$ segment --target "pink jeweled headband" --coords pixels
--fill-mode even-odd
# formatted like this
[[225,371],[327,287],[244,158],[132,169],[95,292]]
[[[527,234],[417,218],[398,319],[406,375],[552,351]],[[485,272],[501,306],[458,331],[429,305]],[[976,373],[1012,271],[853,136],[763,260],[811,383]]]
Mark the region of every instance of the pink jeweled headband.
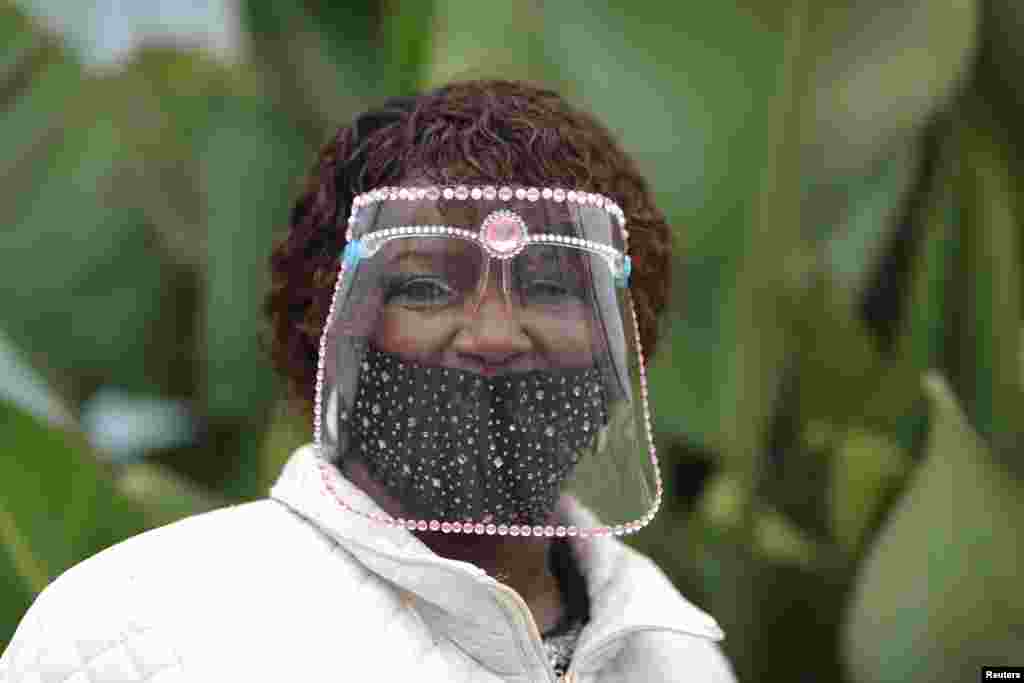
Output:
[[358,210],[375,202],[403,200],[413,201],[420,200],[436,201],[442,198],[450,200],[492,200],[509,201],[516,199],[534,202],[543,199],[561,203],[566,201],[605,209],[609,214],[618,220],[624,242],[628,242],[628,232],[625,228],[626,221],[624,213],[616,203],[603,195],[576,190],[568,190],[561,188],[518,187],[514,189],[505,185],[499,188],[494,186],[474,187],[460,185],[453,187],[382,187],[357,195],[354,199],[350,216],[348,220],[349,229],[346,235],[347,240],[352,239],[351,230],[356,221]]
[[356,239],[349,239],[341,256],[345,269],[355,267],[361,259],[372,256],[387,242],[395,238],[421,236],[447,236],[479,243],[491,258],[506,260],[514,257],[523,251],[528,244],[547,244],[568,246],[593,253],[603,258],[608,265],[618,287],[628,287],[632,264],[630,257],[611,245],[573,236],[547,233],[531,234],[524,219],[512,210],[500,209],[491,212],[483,221],[478,231],[442,225],[421,225],[399,226],[372,231]]

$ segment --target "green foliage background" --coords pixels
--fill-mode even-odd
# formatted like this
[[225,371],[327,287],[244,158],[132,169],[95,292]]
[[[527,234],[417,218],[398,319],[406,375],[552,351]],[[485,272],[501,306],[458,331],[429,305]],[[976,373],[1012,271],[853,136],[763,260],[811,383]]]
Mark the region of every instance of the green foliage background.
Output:
[[[554,86],[608,123],[645,170],[677,234],[675,301],[652,373],[653,407],[669,500],[653,526],[635,539],[727,631],[726,650],[742,680],[967,681],[983,665],[1024,663],[1022,452],[1022,148],[1024,10],[1013,0],[648,3],[621,10],[606,2],[482,3],[467,0],[240,2],[247,56],[233,63],[185,46],[144,44],[118,69],[88,69],[64,43],[9,1],[0,4],[0,331],[53,392],[49,421],[0,398],[0,648],[35,594],[67,567],[126,536],[206,509],[263,495],[292,449],[309,439],[308,419],[289,406],[259,343],[269,250],[317,148],[335,127],[386,96],[411,93],[460,77],[530,78]],[[81,411],[103,386],[185,401],[201,422],[201,438],[116,462],[83,435]]]

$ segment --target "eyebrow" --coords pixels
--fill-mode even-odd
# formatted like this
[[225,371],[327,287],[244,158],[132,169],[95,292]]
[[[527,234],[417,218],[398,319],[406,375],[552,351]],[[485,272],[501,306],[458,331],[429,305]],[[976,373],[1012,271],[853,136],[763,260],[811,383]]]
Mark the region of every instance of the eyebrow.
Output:
[[527,250],[514,260],[514,267],[518,273],[549,273],[556,271],[564,276],[575,277],[585,277],[588,271],[587,255],[582,252],[556,247],[552,245],[542,245],[535,251]]
[[[450,248],[453,244],[444,238],[428,238],[397,239],[395,252],[391,254],[385,262],[388,265],[400,263],[407,260],[428,262],[432,262],[436,259],[449,255],[455,257],[462,256],[461,252],[451,253]],[[427,241],[438,246],[434,248],[426,247]]]
[[390,256],[385,263],[388,266],[402,265],[406,262],[420,262],[429,263],[433,261],[432,255],[422,252],[424,251],[408,249],[398,251]]

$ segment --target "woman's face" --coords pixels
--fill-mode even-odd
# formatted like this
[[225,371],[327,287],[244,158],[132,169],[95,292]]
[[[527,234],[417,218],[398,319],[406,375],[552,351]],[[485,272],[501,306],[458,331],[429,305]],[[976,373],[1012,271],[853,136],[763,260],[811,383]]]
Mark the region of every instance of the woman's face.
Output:
[[371,340],[377,348],[425,365],[457,368],[488,376],[513,372],[589,367],[594,363],[593,325],[589,287],[589,257],[582,252],[565,247],[532,244],[511,260],[492,259],[478,244],[459,239],[422,237],[394,240],[376,257],[385,259],[379,279],[380,314]]

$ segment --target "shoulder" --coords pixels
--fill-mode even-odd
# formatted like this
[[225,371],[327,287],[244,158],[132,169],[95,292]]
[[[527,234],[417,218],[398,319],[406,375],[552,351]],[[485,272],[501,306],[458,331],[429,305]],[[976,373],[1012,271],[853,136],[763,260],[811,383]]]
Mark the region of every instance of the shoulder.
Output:
[[115,545],[87,559],[66,571],[49,585],[37,599],[38,603],[52,603],[70,599],[102,589],[112,590],[106,599],[108,603],[142,585],[186,586],[233,569],[246,560],[270,561],[289,551],[289,546],[307,546],[311,543],[329,544],[315,529],[282,505],[272,500],[262,500],[211,511],[145,532]]
[[264,500],[198,515],[133,537],[76,565],[57,578],[37,597],[0,660],[0,682],[7,683],[44,679],[64,680],[82,671],[87,680],[149,681],[159,675],[159,680],[176,681],[184,666],[182,653],[189,638],[207,622],[229,626],[229,612],[237,621],[256,597],[265,598],[268,585],[304,563],[321,566],[327,562],[334,573],[354,572],[353,561],[306,521],[276,501]]
[[589,552],[591,592],[595,597],[594,603],[601,612],[596,615],[610,632],[617,626],[630,635],[621,641],[622,647],[609,649],[605,654],[608,670],[622,673],[643,671],[645,681],[675,680],[678,672],[684,670],[695,674],[694,680],[705,680],[717,683],[732,683],[736,678],[718,643],[725,637],[715,619],[684,596],[654,561],[619,540],[605,538],[596,541],[583,551]]
[[574,552],[583,569],[592,601],[607,611],[610,621],[631,625],[645,624],[670,630],[684,632],[713,641],[722,640],[723,634],[715,619],[682,595],[662,569],[649,557],[616,538],[607,537],[588,540],[579,540],[573,543]]
[[736,683],[736,677],[729,662],[717,644],[709,639],[656,631],[649,631],[636,633],[630,641],[607,666],[606,673],[613,674],[621,671],[623,681],[641,672],[644,681],[677,681],[681,672],[685,671],[689,680],[711,683]]
[[676,680],[679,671],[687,671],[694,679],[713,683],[735,683],[736,679],[731,666],[721,649],[720,644],[725,635],[714,618],[683,595],[655,561],[625,545],[622,580],[636,588],[630,593],[634,609],[648,609],[648,620],[661,628],[639,629],[630,640],[630,646],[623,649],[619,663],[625,671],[645,671],[645,681]]

